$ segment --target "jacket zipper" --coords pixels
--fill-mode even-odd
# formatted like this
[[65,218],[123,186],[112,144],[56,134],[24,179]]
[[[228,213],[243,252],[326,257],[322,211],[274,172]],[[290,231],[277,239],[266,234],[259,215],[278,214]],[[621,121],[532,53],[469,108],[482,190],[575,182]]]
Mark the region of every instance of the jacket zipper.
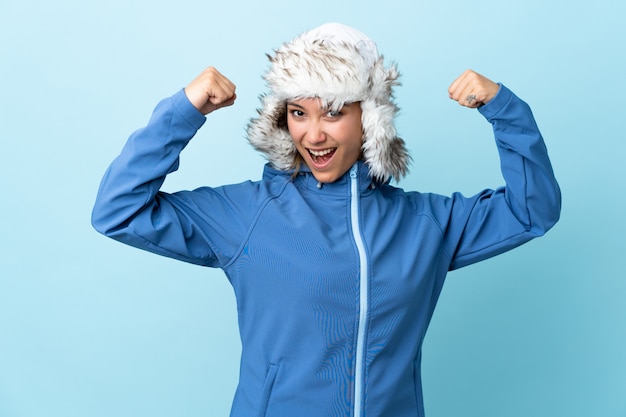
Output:
[[359,312],[355,366],[354,399],[354,417],[361,417],[362,413],[364,386],[364,370],[365,342],[366,322],[368,311],[368,265],[366,253],[360,230],[359,211],[358,178],[357,174],[358,168],[358,163],[353,165],[350,171],[351,185],[351,223],[353,236],[359,255]]

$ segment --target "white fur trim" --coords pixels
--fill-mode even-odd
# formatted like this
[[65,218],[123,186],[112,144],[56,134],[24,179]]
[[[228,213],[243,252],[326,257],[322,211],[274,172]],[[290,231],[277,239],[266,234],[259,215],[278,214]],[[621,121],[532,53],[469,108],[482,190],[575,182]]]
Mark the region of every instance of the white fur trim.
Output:
[[269,161],[278,169],[294,169],[297,152],[286,126],[286,100],[319,97],[324,103],[338,109],[346,103],[361,102],[363,131],[363,155],[372,177],[380,181],[386,181],[393,177],[398,179],[407,173],[410,159],[403,140],[397,137],[394,122],[397,108],[393,101],[393,88],[397,83],[399,75],[395,65],[385,68],[382,56],[379,56],[374,42],[361,33],[349,27],[337,24],[327,24],[303,34],[276,50],[273,56],[268,55],[271,65],[265,77],[270,93],[261,97],[262,107],[257,118],[251,120],[248,129],[248,139],[253,147],[266,155]]

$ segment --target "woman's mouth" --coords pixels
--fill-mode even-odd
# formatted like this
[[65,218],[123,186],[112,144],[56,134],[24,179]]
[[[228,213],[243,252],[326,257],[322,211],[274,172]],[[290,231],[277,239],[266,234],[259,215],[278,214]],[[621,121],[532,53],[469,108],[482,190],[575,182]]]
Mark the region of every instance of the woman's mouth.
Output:
[[311,149],[307,149],[311,157],[312,161],[316,164],[322,165],[328,162],[333,157],[335,152],[338,148],[327,148],[329,149],[315,150]]

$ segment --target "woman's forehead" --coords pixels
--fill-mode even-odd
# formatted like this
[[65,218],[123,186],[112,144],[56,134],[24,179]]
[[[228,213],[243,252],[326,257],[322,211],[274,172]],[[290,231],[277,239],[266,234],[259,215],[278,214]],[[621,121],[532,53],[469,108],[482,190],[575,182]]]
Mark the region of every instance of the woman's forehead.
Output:
[[359,105],[359,102],[342,103],[325,101],[323,99],[315,97],[310,98],[303,98],[291,99],[286,101],[287,106],[297,107],[302,108],[317,108],[321,110],[340,109],[346,107],[351,107]]

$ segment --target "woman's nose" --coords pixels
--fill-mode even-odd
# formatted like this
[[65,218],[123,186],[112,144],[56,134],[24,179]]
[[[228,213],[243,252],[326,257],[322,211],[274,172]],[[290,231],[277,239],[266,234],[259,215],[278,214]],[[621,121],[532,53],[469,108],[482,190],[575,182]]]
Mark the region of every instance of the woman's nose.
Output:
[[318,122],[311,122],[308,128],[307,133],[307,138],[309,142],[313,144],[317,143],[321,143],[326,140],[326,136],[323,130],[322,124]]

